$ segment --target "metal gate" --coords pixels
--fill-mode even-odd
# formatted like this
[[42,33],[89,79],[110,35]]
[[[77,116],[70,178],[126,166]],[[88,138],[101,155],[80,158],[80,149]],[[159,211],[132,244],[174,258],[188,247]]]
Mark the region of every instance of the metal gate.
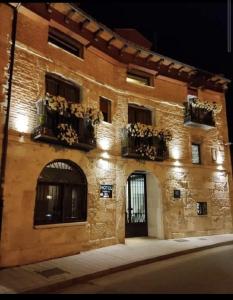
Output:
[[146,174],[134,173],[129,176],[127,183],[126,208],[126,229],[125,227],[126,237],[147,236],[148,234],[147,214],[146,183]]

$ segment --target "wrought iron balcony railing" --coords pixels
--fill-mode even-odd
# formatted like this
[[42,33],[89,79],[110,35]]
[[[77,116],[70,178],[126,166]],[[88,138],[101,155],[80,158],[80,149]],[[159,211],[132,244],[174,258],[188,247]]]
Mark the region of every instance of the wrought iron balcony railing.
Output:
[[193,107],[191,103],[184,103],[185,107],[184,124],[187,126],[192,127],[196,127],[206,129],[211,129],[215,127],[215,122],[214,113],[212,110],[208,110],[205,108]]
[[161,136],[143,137],[130,136],[127,129],[125,127],[122,131],[122,156],[124,157],[133,158],[141,160],[162,161],[166,160],[168,157],[168,150],[165,139]]
[[[57,112],[51,111],[46,107],[43,110],[43,115],[40,115],[40,125],[35,128],[32,134],[32,140],[55,144],[82,150],[89,151],[96,148],[96,141],[93,127],[90,119],[86,118],[78,118],[68,112],[62,115]],[[59,125],[61,126],[63,123],[63,130],[59,129]],[[68,131],[66,130],[67,128],[72,130]]]

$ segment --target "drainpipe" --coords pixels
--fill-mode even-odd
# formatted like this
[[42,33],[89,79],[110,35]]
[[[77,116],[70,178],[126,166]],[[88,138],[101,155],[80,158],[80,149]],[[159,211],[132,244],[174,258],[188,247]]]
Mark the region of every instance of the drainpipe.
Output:
[[5,180],[6,162],[7,158],[8,138],[9,121],[10,111],[11,97],[12,89],[13,69],[14,65],[15,47],[16,37],[17,21],[18,9],[21,4],[22,3],[17,3],[16,7],[9,4],[8,4],[13,10],[12,30],[11,33],[11,46],[9,60],[9,64],[8,75],[9,73],[8,82],[7,103],[6,113],[3,132],[2,149],[1,161],[0,174],[0,238],[1,240],[2,226],[3,213],[4,199],[4,186]]

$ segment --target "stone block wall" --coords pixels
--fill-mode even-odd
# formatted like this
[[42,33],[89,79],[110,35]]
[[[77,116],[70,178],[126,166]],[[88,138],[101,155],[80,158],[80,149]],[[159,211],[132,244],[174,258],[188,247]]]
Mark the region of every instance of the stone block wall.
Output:
[[[124,242],[125,232],[125,188],[128,176],[136,170],[146,171],[156,177],[161,191],[164,238],[171,238],[232,232],[232,188],[229,149],[222,144],[227,140],[227,128],[224,95],[208,90],[199,91],[199,97],[204,100],[215,101],[224,107],[217,117],[216,128],[206,131],[202,129],[185,127],[183,123],[184,118],[183,105],[187,96],[187,84],[160,76],[156,77],[154,87],[143,87],[125,82],[127,67],[111,59],[107,59],[91,47],[85,50],[83,60],[47,43],[49,22],[33,14],[28,14],[23,7],[19,14],[12,96],[12,106],[10,114],[10,129],[4,198],[3,228],[1,246],[1,266],[17,265],[77,253],[84,250]],[[45,76],[46,72],[56,73],[82,87],[82,103],[99,107],[99,97],[104,96],[112,101],[112,124],[102,122],[97,128],[97,148],[87,153],[77,150],[32,141],[30,135],[37,122],[35,102],[45,95]],[[64,224],[49,226],[33,226],[37,179],[44,166],[55,159],[69,159],[79,165],[86,175],[88,184],[88,212],[87,223]],[[128,123],[128,102],[145,106],[153,110],[154,126],[171,130],[174,139],[169,143],[169,159],[163,162],[138,161],[121,157],[121,129]],[[191,164],[191,141],[201,142],[202,165]],[[113,184],[113,199],[104,200],[98,196],[100,184]],[[222,165],[212,161],[211,147],[217,147],[225,157]],[[9,44],[10,25],[6,23],[5,40],[0,39],[0,48],[6,55]],[[208,202],[208,216],[198,216],[195,204],[200,201]],[[173,189],[180,189],[181,199],[173,199]],[[0,65],[2,76],[5,65]],[[51,24],[62,30],[61,25]]]

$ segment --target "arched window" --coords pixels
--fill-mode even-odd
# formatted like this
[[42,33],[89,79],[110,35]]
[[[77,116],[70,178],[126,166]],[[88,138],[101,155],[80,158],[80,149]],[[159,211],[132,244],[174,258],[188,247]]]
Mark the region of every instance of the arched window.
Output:
[[36,200],[34,222],[35,225],[52,224],[86,221],[87,215],[87,182],[86,177],[80,167],[68,160],[55,160],[44,167],[38,179],[37,186]]

